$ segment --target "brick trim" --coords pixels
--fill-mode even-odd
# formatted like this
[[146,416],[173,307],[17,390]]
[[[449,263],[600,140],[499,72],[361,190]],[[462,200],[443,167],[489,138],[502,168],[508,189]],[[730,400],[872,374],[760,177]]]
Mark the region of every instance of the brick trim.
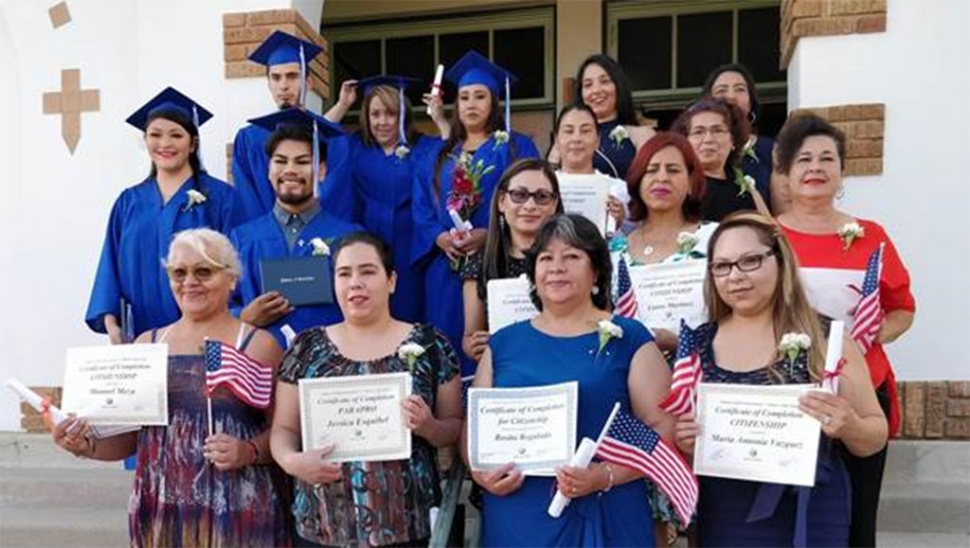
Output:
[[330,97],[329,73],[328,68],[329,57],[327,41],[294,9],[281,9],[250,12],[223,14],[223,32],[225,75],[227,79],[259,77],[265,77],[265,67],[248,61],[248,57],[274,30],[281,30],[320,46],[324,50],[310,63],[308,79],[310,88],[326,100]]
[[887,21],[887,0],[783,0],[781,6],[780,29],[780,69],[786,70],[798,40],[803,37],[873,33],[886,31]]
[[899,383],[900,408],[902,412],[902,428],[901,437],[907,439],[929,439],[970,440],[970,381],[909,381]]
[[791,116],[807,113],[813,113],[823,117],[845,133],[846,142],[845,176],[863,176],[880,175],[883,171],[883,162],[885,123],[885,104],[876,103],[872,104],[859,104],[801,108],[792,112]]

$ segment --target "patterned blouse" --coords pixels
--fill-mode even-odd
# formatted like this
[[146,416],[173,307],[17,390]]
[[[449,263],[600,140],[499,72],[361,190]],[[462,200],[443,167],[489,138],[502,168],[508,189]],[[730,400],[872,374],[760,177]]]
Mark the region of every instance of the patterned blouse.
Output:
[[[484,266],[483,253],[477,253],[470,256],[463,267],[461,274],[463,281],[474,280],[476,282],[477,296],[485,303],[487,303],[487,281]],[[526,273],[526,262],[524,258],[518,258],[509,256],[507,259],[505,278],[515,278]]]
[[[412,454],[410,460],[344,463],[342,478],[334,483],[314,486],[296,478],[293,509],[297,533],[305,539],[325,545],[382,545],[403,543],[430,538],[429,509],[440,504],[441,495],[435,448],[420,436],[412,436]],[[356,361],[343,356],[321,327],[301,332],[283,358],[279,375],[280,382],[295,384],[302,378],[337,377],[409,371],[408,364],[395,354],[370,361]],[[451,380],[459,373],[458,357],[444,335],[430,325],[416,324],[405,342],[416,342],[427,350],[414,364],[412,391],[423,398],[430,408],[434,410],[437,387]]]

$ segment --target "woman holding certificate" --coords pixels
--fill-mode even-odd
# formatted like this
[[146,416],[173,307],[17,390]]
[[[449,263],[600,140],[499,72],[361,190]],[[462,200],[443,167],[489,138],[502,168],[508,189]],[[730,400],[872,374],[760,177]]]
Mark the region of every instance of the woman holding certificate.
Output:
[[[819,382],[831,376],[824,370],[826,340],[820,318],[810,306],[799,280],[794,252],[771,218],[754,213],[739,213],[726,218],[711,237],[705,292],[712,321],[693,330],[693,351],[698,355],[703,383],[771,386]],[[843,346],[844,363],[832,377],[838,379],[836,393],[819,390],[804,392],[797,401],[802,413],[821,422],[822,439],[818,447],[813,487],[793,487],[783,484],[702,475],[697,520],[700,546],[847,546],[849,531],[850,485],[840,446],[853,455],[866,456],[878,452],[886,443],[887,427],[858,350],[847,340]],[[683,453],[693,453],[699,432],[721,442],[724,437],[747,436],[739,424],[762,421],[731,420],[731,431],[720,432],[695,421],[692,410],[680,415],[676,427],[676,440]],[[760,469],[770,465],[782,470],[786,461],[759,463]],[[763,450],[751,444],[751,457]],[[705,417],[712,417],[721,409],[707,410]],[[731,470],[743,470],[743,463],[736,463]],[[706,466],[708,461],[695,462],[695,467]]]
[[[616,402],[664,436],[669,435],[672,421],[657,405],[669,388],[670,373],[648,330],[636,321],[610,316],[611,264],[607,244],[594,224],[581,215],[567,214],[554,217],[543,226],[527,257],[527,274],[534,287],[532,297],[540,312],[534,319],[514,324],[493,334],[478,368],[473,387],[517,388],[543,386],[572,381],[578,382],[577,437],[596,439]],[[597,462],[585,468],[561,466],[554,477],[526,476],[510,463],[488,472],[474,471],[472,476],[484,491],[482,546],[577,546],[581,545],[632,546],[654,546],[648,490],[638,471],[614,464]],[[546,511],[556,489],[573,500],[559,518],[551,518]]]
[[[914,320],[915,300],[911,292],[909,274],[886,231],[876,222],[856,218],[837,209],[835,202],[843,190],[845,135],[818,115],[802,115],[788,121],[779,136],[777,151],[780,170],[788,176],[790,207],[778,220],[797,255],[809,300],[818,311],[852,326],[853,337],[860,345],[881,407],[888,418],[890,435],[898,435],[900,417],[895,377],[883,345],[893,342],[910,328]],[[853,545],[873,546],[875,539],[875,523],[886,453],[885,449],[868,458],[846,457],[853,483]]]
[[466,355],[477,362],[487,347],[489,332],[486,312],[488,301],[487,285],[489,280],[515,278],[525,274],[525,255],[533,243],[540,227],[552,216],[563,211],[557,179],[548,163],[540,159],[524,159],[516,162],[504,173],[493,196],[490,211],[490,219],[484,251],[471,256],[463,269],[463,298],[465,314],[465,330],[463,338],[463,349]]
[[[287,546],[291,538],[286,511],[288,490],[285,476],[275,467],[269,449],[269,411],[272,378],[282,352],[270,333],[243,324],[229,313],[228,298],[242,271],[240,262],[227,237],[208,228],[179,232],[171,243],[165,266],[182,317],[173,324],[142,334],[135,343],[167,343],[169,351],[168,376],[168,426],[144,426],[139,431],[101,439],[89,435],[84,421],[65,420],[54,431],[54,440],[68,451],[88,458],[110,461],[137,455],[133,492],[129,504],[129,527],[132,546]],[[265,390],[260,391],[256,382],[251,393],[243,394],[220,386],[208,391],[208,372],[226,364],[222,357],[230,346],[244,356],[235,361],[248,361],[248,374],[265,379]],[[217,341],[222,350],[209,348]]]
[[[327,327],[308,329],[299,335],[282,360],[272,435],[272,452],[284,470],[296,478],[294,509],[299,546],[422,546],[426,546],[431,534],[430,510],[440,504],[441,494],[435,449],[456,443],[461,427],[461,402],[458,357],[443,334],[430,325],[400,322],[391,316],[389,302],[396,285],[391,250],[377,237],[362,232],[344,236],[334,254],[335,294],[346,321]],[[354,377],[375,382],[410,372],[412,392],[400,402],[411,445],[410,458],[390,460],[375,456],[365,457],[347,456],[342,463],[329,460],[333,453],[344,449],[339,443],[306,450],[300,414],[306,413],[310,422],[309,408],[302,408],[298,382],[302,379],[344,379]],[[336,414],[319,419],[340,422]],[[320,426],[316,420],[309,428]]]

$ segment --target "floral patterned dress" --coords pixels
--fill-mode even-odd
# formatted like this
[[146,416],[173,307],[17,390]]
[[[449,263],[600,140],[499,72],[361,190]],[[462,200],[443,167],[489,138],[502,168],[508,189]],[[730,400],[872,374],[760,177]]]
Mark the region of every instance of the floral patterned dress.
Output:
[[[296,479],[293,509],[297,534],[306,540],[325,545],[364,545],[379,546],[404,543],[430,538],[429,510],[440,504],[441,495],[435,448],[420,436],[412,436],[412,456],[408,460],[344,463],[342,479],[329,484],[315,486]],[[409,365],[395,353],[373,361],[356,361],[343,356],[321,327],[302,332],[284,356],[278,381],[294,384],[303,378],[351,376],[409,371]],[[458,357],[445,336],[430,325],[416,324],[405,341],[420,344],[426,351],[414,362],[412,392],[422,397],[430,408],[434,409],[438,386],[449,381],[459,373]]]

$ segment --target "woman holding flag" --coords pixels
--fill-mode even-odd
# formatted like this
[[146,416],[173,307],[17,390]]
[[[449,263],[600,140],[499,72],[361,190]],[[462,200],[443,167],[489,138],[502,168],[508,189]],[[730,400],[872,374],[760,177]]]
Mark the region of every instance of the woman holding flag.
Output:
[[701,425],[693,419],[693,397],[676,397],[692,391],[696,382],[679,384],[681,367],[694,370],[707,383],[766,385],[814,383],[830,378],[839,378],[835,392],[813,390],[799,397],[799,409],[822,424],[814,488],[714,477],[700,477],[700,502],[697,512],[699,546],[847,546],[849,535],[849,478],[843,459],[844,451],[862,457],[876,453],[886,444],[887,426],[866,373],[864,362],[856,347],[846,340],[843,349],[844,364],[832,372],[824,371],[826,340],[819,316],[810,306],[800,284],[793,250],[771,218],[753,213],[737,213],[724,219],[711,238],[705,294],[711,321],[694,329],[683,326],[672,392],[660,407],[678,415],[676,442],[684,454],[691,454]]
[[142,334],[135,343],[166,343],[169,348],[168,398],[169,418],[168,426],[145,426],[139,431],[102,439],[95,438],[85,420],[68,419],[54,430],[55,443],[76,455],[104,461],[120,460],[137,453],[134,487],[129,507],[129,528],[132,546],[289,546],[286,478],[274,464],[269,448],[269,414],[274,374],[283,353],[270,334],[242,323],[228,312],[229,296],[241,273],[240,261],[226,236],[209,229],[193,229],[178,233],[171,243],[165,266],[182,317],[173,324]]
[[[914,319],[915,300],[910,290],[910,277],[890,238],[882,227],[873,221],[857,219],[837,209],[835,202],[843,191],[845,136],[841,131],[817,115],[802,115],[789,120],[779,135],[777,151],[780,171],[788,176],[791,208],[777,218],[797,256],[809,301],[816,310],[851,327],[852,337],[863,352],[880,405],[888,418],[890,436],[899,435],[900,416],[895,378],[883,345],[893,342],[910,328]],[[875,524],[886,453],[885,448],[868,458],[846,457],[853,488],[853,512],[851,546],[873,546],[875,542]]]
[[[607,245],[595,224],[578,214],[553,216],[541,229],[527,257],[527,275],[533,287],[531,300],[541,312],[534,319],[513,324],[493,334],[476,372],[474,387],[525,387],[579,381],[577,438],[597,439],[615,404],[620,404],[621,414],[647,431],[669,436],[672,420],[656,406],[669,388],[670,373],[648,330],[636,321],[611,315],[610,283],[612,268]],[[556,477],[525,477],[510,463],[491,472],[472,472],[473,478],[484,490],[482,546],[654,546],[650,506],[641,471],[605,458],[586,467],[560,466]],[[557,519],[547,514],[551,493],[556,490],[572,501]]]

